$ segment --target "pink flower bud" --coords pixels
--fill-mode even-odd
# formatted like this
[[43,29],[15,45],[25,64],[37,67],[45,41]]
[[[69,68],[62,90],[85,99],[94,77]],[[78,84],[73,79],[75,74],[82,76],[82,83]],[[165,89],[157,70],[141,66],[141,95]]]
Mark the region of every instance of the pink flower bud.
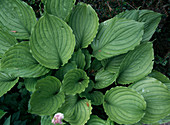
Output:
[[64,117],[65,116],[61,113],[56,113],[58,114],[55,114],[52,120],[52,122],[54,125],[58,124],[56,123],[62,124],[62,121],[61,121]]
[[10,32],[16,33],[18,31],[12,31]]

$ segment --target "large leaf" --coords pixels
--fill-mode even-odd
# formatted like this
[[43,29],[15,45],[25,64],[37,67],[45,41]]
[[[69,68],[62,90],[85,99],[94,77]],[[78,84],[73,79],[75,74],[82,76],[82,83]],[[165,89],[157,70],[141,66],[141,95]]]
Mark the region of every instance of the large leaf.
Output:
[[140,94],[133,90],[125,87],[116,87],[109,90],[107,91],[105,95],[104,104],[104,106],[103,104],[106,113],[109,117],[112,120],[120,124],[134,124],[136,123],[144,116],[146,107],[146,103],[144,99]]
[[71,56],[73,53],[75,45],[75,38],[70,27],[63,21],[57,17],[47,14],[44,16],[39,20],[34,28],[34,29],[31,36],[30,47],[34,58],[41,64],[49,68],[53,69],[57,69],[62,65],[66,64],[71,57]]
[[12,35],[19,39],[28,39],[30,37],[32,28],[33,28],[36,22],[36,17],[34,12],[32,8],[24,2],[23,2],[20,0],[0,0],[0,27],[5,30],[9,32]]
[[56,78],[52,76],[47,76],[47,77],[38,81],[35,88],[36,89],[34,93],[32,94],[30,102],[31,109],[30,110],[31,113],[41,115],[51,115],[55,113],[65,100],[65,96],[63,92],[60,92],[60,90],[61,82]]
[[49,117],[51,116],[41,116],[41,125],[54,125],[52,122],[51,118]]
[[141,10],[126,10],[126,11],[121,13],[117,15],[115,15],[119,18],[124,18],[133,20],[137,21],[139,17],[139,11]]
[[46,0],[45,9],[47,13],[54,15],[64,20],[66,20],[70,14],[75,2],[75,0]]
[[146,43],[144,43],[138,46],[132,51],[129,52],[124,59],[120,67],[120,73],[118,79],[118,83],[123,84],[129,84],[129,83],[137,81],[146,76],[150,73],[153,67],[153,62],[154,56],[153,52],[152,43],[148,42]]
[[157,122],[161,119],[170,114],[170,94],[167,87],[159,81],[154,78],[148,77],[145,78],[133,84],[133,85],[130,87],[134,89],[142,95],[143,95],[144,98],[147,104],[146,111],[146,113],[142,119],[141,122],[145,124],[149,124]]
[[2,31],[0,31],[0,59],[2,56],[9,48],[17,43],[17,40],[15,39],[16,38],[6,32]]
[[170,122],[170,115],[169,115],[163,119],[162,119],[157,123],[162,124]]
[[136,46],[140,44],[140,42],[142,39],[144,23],[139,22],[132,20],[124,19],[120,19],[116,17],[106,21],[101,24],[100,25],[98,33],[93,43],[92,42],[93,54],[98,60],[101,60],[118,55],[126,53],[130,50],[133,50]]
[[66,74],[64,77],[63,84],[61,90],[67,94],[73,94],[73,95],[77,93],[80,93],[86,90],[84,89],[88,87],[89,79],[89,78],[86,73],[86,72],[80,69],[74,69],[72,70],[71,70],[67,73]]
[[29,42],[25,41],[27,42],[22,42],[18,44],[17,44],[12,47],[7,51],[5,53],[2,58],[1,63],[2,70],[17,77],[38,77],[44,75],[50,71],[50,70],[43,66],[38,63],[32,56],[30,52],[29,46]]
[[31,92],[34,92],[35,90],[35,88],[38,78],[26,78],[25,80],[24,78],[24,83],[27,90]]
[[12,75],[7,74],[3,72],[0,72],[0,97],[3,95],[8,91],[18,82],[19,78],[17,78]]
[[106,121],[100,118],[96,115],[91,115],[89,120],[86,125],[106,125]]
[[87,48],[88,46],[92,41],[95,38],[97,31],[99,23],[99,20],[97,15],[95,11],[91,6],[84,3],[79,3],[73,10],[73,11],[70,17],[69,22],[68,22],[71,27],[72,28],[76,38],[76,49],[83,48]]

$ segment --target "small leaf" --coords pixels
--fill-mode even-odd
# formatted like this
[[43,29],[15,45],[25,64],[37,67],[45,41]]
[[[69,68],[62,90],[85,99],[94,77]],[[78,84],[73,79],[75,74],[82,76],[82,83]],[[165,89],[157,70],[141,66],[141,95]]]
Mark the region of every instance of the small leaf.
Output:
[[12,35],[18,39],[29,39],[29,38],[31,34],[32,29],[34,26],[36,22],[36,17],[34,12],[32,8],[24,2],[19,0],[4,0],[6,1],[0,0],[0,28],[1,26],[3,30],[8,31],[8,33]]
[[26,78],[25,80],[24,78],[24,83],[27,90],[31,92],[34,92],[35,90],[35,88],[38,78]]
[[64,103],[65,96],[63,92],[60,92],[61,82],[56,78],[52,76],[47,76],[47,77],[38,81],[35,88],[36,89],[34,93],[32,94],[30,102],[31,109],[30,110],[31,113],[41,115],[51,115],[55,113],[58,109],[60,106],[61,108],[62,103]]
[[104,101],[104,96],[102,92],[98,91],[92,91],[94,92],[86,93],[85,97],[89,100],[91,100],[91,104],[94,105],[101,105]]
[[50,14],[54,15],[66,21],[66,20],[70,14],[73,7],[75,3],[75,0],[46,0],[45,9],[46,12]]
[[86,125],[106,125],[106,121],[100,118],[96,115],[91,115],[89,120]]
[[41,125],[55,125],[53,124],[52,123],[51,121],[52,121],[50,117],[51,116],[41,116]]
[[4,125],[11,125],[11,121],[10,123],[11,119],[11,116],[9,116],[5,121],[3,124]]
[[38,77],[44,75],[50,71],[50,70],[43,66],[38,63],[32,56],[30,52],[29,46],[29,42],[27,41],[14,45],[15,46],[11,47],[8,51],[6,51],[2,58],[1,62],[1,66],[2,70],[17,77],[28,77],[26,78],[34,77]]
[[95,58],[92,62],[91,66],[89,70],[89,73],[92,74],[93,74],[97,71],[102,68],[102,63],[98,60],[96,59]]
[[145,78],[137,82],[130,86],[133,90],[134,89],[141,94],[144,98],[147,104],[146,110],[146,114],[144,116],[141,120],[141,123],[148,124],[156,123],[157,122],[161,119],[170,114],[170,94],[167,87],[159,81],[154,78],[148,77]]
[[86,70],[90,68],[91,62],[91,55],[88,50],[85,49],[81,51],[84,53],[85,57],[86,64],[84,69]]
[[62,20],[55,16],[47,14],[44,15],[46,16],[44,16],[40,19],[39,20],[35,26],[31,36],[30,46],[32,53],[33,57],[42,65],[52,69],[58,69],[62,64],[62,66],[67,63],[73,53],[75,45],[75,38],[72,32],[72,29]]
[[95,37],[97,33],[97,31],[99,24],[99,20],[97,14],[93,8],[89,5],[84,3],[79,3],[73,10],[73,12],[72,12],[68,23],[71,27],[72,28],[76,38],[76,50],[78,50],[80,48],[87,48],[90,43],[92,42]]
[[7,74],[3,72],[0,72],[0,97],[4,95],[6,92],[7,94],[7,90],[8,91],[18,82],[19,78],[17,78],[12,75]]
[[68,71],[64,77],[62,88],[61,90],[67,94],[73,94],[73,95],[77,93],[80,93],[86,90],[84,89],[88,87],[89,79],[89,78],[86,73],[86,72],[80,69],[72,69],[74,70],[70,70],[69,73]]
[[122,54],[126,53],[130,50],[133,50],[138,44],[139,46],[141,39],[142,41],[144,23],[139,22],[132,20],[124,19],[120,19],[116,17],[113,18],[108,20],[100,24],[99,30],[97,35],[94,41],[91,46],[92,46],[93,50],[93,55],[99,60],[107,59],[108,58]]
[[105,95],[104,102],[103,106],[106,113],[112,121],[114,121],[120,124],[134,124],[136,123],[144,116],[146,107],[146,103],[143,97],[138,93],[132,89],[131,89],[124,87],[116,87],[107,91]]
[[0,119],[8,112],[4,112],[4,111],[0,109]]
[[16,38],[6,32],[2,31],[0,31],[0,59],[2,56],[9,48],[17,43],[18,43],[16,39],[14,39]]

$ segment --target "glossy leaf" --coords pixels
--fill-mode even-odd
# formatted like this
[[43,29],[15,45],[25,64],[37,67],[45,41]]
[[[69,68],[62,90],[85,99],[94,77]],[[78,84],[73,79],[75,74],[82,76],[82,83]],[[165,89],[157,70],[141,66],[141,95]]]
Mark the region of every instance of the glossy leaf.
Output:
[[80,48],[87,48],[90,43],[92,42],[95,37],[97,33],[97,31],[99,24],[99,20],[97,14],[93,8],[89,5],[84,3],[79,3],[73,10],[73,12],[72,12],[68,23],[71,27],[72,28],[76,38],[76,49],[78,50]]
[[100,118],[96,115],[91,115],[90,119],[89,120],[86,125],[106,125],[106,121]]
[[75,38],[70,27],[63,21],[57,17],[52,15],[47,14],[40,19],[39,20],[34,28],[34,29],[31,36],[30,47],[34,58],[42,65],[52,69],[57,69],[62,65],[66,64],[71,57],[71,56],[73,53],[75,45]]
[[24,2],[19,0],[0,0],[0,27],[2,27],[2,29],[8,31],[8,33],[9,33],[18,39],[28,39],[30,37],[32,29],[34,26],[36,22],[36,17],[34,12],[32,8]]
[[50,71],[50,70],[43,66],[38,63],[32,56],[30,52],[29,46],[29,42],[25,41],[15,45],[12,47],[7,51],[5,53],[2,58],[1,62],[1,66],[2,70],[17,77],[38,77],[44,75]]
[[118,79],[118,83],[123,84],[129,84],[129,83],[137,81],[146,76],[152,71],[153,65],[154,54],[153,53],[152,43],[148,42],[149,43],[144,43],[138,46],[133,50],[128,53],[124,59],[120,67],[119,75]]
[[72,69],[74,70],[70,70],[69,73],[68,71],[64,77],[62,88],[61,90],[67,94],[73,94],[73,95],[77,93],[80,93],[86,90],[84,89],[88,87],[89,79],[89,78],[86,73],[86,72],[80,69]]
[[45,9],[47,13],[54,15],[64,20],[66,20],[70,14],[75,2],[75,0],[46,0]]
[[18,43],[16,39],[14,39],[16,38],[6,32],[2,31],[0,31],[0,59],[2,56],[9,48],[17,43]]
[[60,92],[61,82],[56,78],[52,76],[47,76],[47,77],[38,81],[35,88],[36,89],[34,93],[33,93],[31,97],[30,104],[31,108],[30,111],[32,114],[45,115],[51,115],[55,113],[65,100],[65,96],[63,92]]
[[7,90],[8,91],[18,82],[19,78],[17,78],[12,75],[7,74],[3,72],[0,72],[0,97],[4,95],[6,92],[7,94]]
[[170,114],[170,94],[167,87],[159,81],[154,78],[148,77],[145,78],[135,83],[130,87],[133,89],[134,89],[141,94],[144,98],[147,104],[146,110],[146,114],[144,116],[141,120],[142,123],[147,124],[155,123],[157,122],[169,114]]
[[116,87],[107,91],[105,95],[104,102],[104,109],[106,113],[112,121],[114,121],[120,124],[134,124],[136,123],[144,116],[146,107],[146,103],[143,97],[138,93],[132,89],[131,89],[124,87]]
[[120,19],[116,17],[111,19],[110,19],[100,24],[99,30],[97,35],[93,43],[92,44],[93,51],[93,55],[99,60],[107,59],[108,58],[122,54],[126,53],[130,50],[132,50],[138,45],[139,45],[143,35],[143,29],[144,25],[143,23],[132,20],[124,19]]

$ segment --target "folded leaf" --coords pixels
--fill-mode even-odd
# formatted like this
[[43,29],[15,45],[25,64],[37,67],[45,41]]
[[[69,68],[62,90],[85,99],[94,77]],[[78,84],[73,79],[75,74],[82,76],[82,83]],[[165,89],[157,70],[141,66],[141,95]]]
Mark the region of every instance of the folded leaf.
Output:
[[134,124],[136,123],[144,116],[146,107],[146,103],[143,97],[138,93],[132,89],[131,89],[124,87],[116,87],[107,91],[105,95],[104,102],[103,106],[106,113],[109,117],[112,120],[120,124]]
[[54,15],[64,20],[66,20],[70,14],[75,2],[75,0],[46,0],[45,9],[46,12],[50,14]]
[[57,69],[62,65],[66,64],[71,57],[71,56],[73,53],[75,45],[75,38],[70,27],[62,20],[55,16],[49,15],[50,14],[46,14],[37,22],[36,26],[35,26],[31,36],[30,47],[34,58],[41,64],[49,68],[53,69]]
[[17,43],[18,43],[16,39],[14,38],[16,37],[14,37],[8,33],[3,31],[0,31],[0,59],[2,56],[9,48]]
[[145,78],[135,83],[131,86],[130,87],[140,93],[144,98],[147,104],[146,110],[146,114],[144,116],[141,120],[141,123],[148,124],[155,123],[157,122],[169,114],[170,114],[170,94],[167,87],[159,81],[154,78],[148,77]]
[[98,33],[93,43],[92,44],[93,51],[93,55],[99,60],[107,59],[108,58],[122,54],[126,53],[130,50],[133,50],[138,44],[139,46],[141,39],[142,41],[144,23],[139,22],[132,20],[124,19],[120,19],[116,17],[106,21],[101,24],[100,25]]
[[65,100],[65,96],[63,92],[60,92],[61,82],[56,78],[52,76],[47,76],[47,77],[38,81],[35,88],[36,89],[34,93],[32,95],[30,100],[30,104],[31,108],[30,111],[32,114],[45,115],[51,115],[55,113]]
[[34,12],[32,8],[24,2],[20,0],[0,0],[0,27],[4,30],[8,31],[8,33],[9,33],[18,39],[28,39],[30,37],[32,29],[34,26],[36,22],[36,17]]
[[129,52],[128,53],[125,57],[122,63],[121,64],[119,72],[118,83],[123,84],[129,84],[129,83],[137,81],[146,76],[152,71],[153,65],[154,54],[153,53],[152,43],[148,42],[146,43],[144,43],[138,46],[133,50]]
[[8,50],[3,56],[1,62],[1,64],[2,70],[17,77],[38,77],[44,75],[50,71],[50,70],[43,66],[38,63],[32,56],[30,52],[29,46],[29,42],[25,41],[15,45]]
[[93,8],[91,6],[84,3],[79,3],[73,10],[73,12],[72,12],[68,23],[71,27],[72,28],[76,38],[76,49],[78,50],[80,48],[87,48],[90,43],[92,42],[95,37],[96,36],[99,23],[99,20],[97,14]]
[[91,63],[91,55],[88,50],[85,49],[81,51],[84,53],[85,57],[86,64],[84,69],[86,70],[90,67]]

